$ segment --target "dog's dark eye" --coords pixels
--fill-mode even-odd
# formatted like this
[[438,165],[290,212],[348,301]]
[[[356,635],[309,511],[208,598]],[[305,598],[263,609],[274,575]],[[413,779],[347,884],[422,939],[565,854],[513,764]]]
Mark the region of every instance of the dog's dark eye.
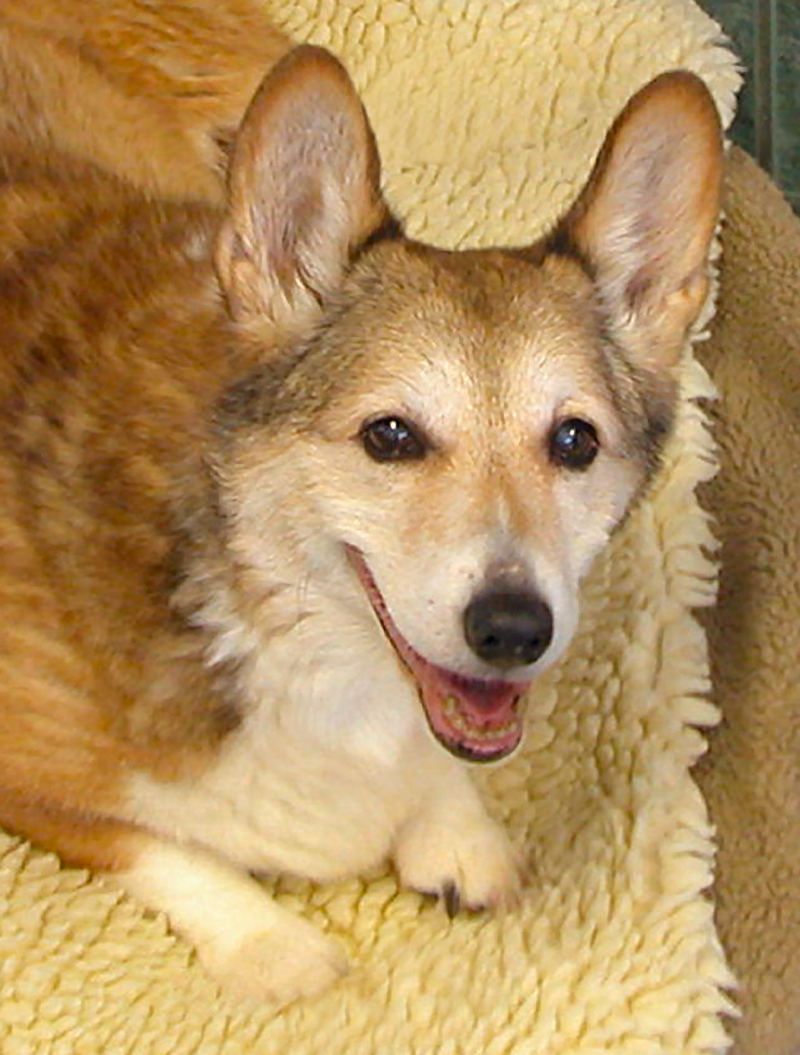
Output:
[[426,443],[410,425],[398,417],[390,416],[366,423],[360,430],[360,438],[365,451],[373,460],[381,462],[407,460],[418,460],[424,457],[427,449]]
[[553,462],[571,470],[584,470],[594,461],[599,449],[599,442],[596,430],[590,423],[573,417],[564,421],[558,425],[551,435],[550,442],[550,455]]

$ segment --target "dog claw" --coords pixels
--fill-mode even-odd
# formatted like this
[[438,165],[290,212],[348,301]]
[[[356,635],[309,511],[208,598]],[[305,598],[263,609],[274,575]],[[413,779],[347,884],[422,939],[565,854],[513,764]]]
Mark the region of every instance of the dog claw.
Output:
[[442,892],[442,897],[445,909],[449,918],[452,919],[459,913],[461,902],[460,893],[455,883],[449,882],[444,885]]

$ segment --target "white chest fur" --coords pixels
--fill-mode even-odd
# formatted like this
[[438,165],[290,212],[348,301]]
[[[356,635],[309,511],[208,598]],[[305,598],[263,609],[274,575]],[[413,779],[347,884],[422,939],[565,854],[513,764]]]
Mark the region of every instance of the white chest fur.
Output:
[[424,730],[389,766],[354,757],[350,753],[325,749],[288,733],[276,720],[250,720],[225,743],[217,763],[193,781],[162,783],[140,773],[132,778],[128,792],[128,813],[135,822],[182,843],[200,844],[252,871],[286,872],[326,881],[369,870],[388,856],[398,827],[420,807],[434,773],[441,768],[440,749],[426,741]]

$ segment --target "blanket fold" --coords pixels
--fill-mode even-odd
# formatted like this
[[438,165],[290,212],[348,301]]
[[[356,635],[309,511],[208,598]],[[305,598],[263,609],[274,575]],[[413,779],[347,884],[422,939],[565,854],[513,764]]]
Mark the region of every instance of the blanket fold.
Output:
[[720,400],[712,407],[715,434],[720,448],[721,471],[702,495],[713,515],[721,544],[720,601],[709,622],[714,689],[725,716],[697,773],[718,831],[720,854],[715,894],[720,931],[740,983],[741,1020],[734,1025],[735,1055],[796,1055],[800,1036],[800,722],[800,489],[796,480],[800,463],[800,221],[765,173],[745,153],[734,149],[729,162],[720,304],[711,340],[698,350],[719,388]]

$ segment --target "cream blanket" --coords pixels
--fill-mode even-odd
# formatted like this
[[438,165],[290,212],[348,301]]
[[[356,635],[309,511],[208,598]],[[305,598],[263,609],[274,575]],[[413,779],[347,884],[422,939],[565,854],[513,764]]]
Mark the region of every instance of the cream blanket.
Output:
[[[708,897],[714,851],[707,811],[688,770],[706,746],[698,727],[714,725],[718,711],[704,698],[709,686],[705,638],[691,610],[714,599],[715,574],[707,519],[694,498],[695,487],[715,471],[712,447],[699,407],[686,398],[665,476],[585,584],[582,628],[566,661],[534,690],[526,746],[515,761],[483,777],[491,803],[534,864],[522,909],[503,918],[447,918],[440,908],[398,888],[390,874],[319,889],[297,882],[278,882],[276,895],[339,937],[357,967],[333,992],[274,1016],[228,1009],[185,945],[167,933],[165,926],[105,883],[59,867],[56,859],[0,836],[0,1049],[4,1055],[75,1053],[325,1055],[560,1055],[698,1055],[725,1050],[724,1014],[732,981],[716,936]],[[729,121],[738,77],[731,54],[720,45],[718,27],[687,0],[275,0],[266,6],[295,39],[322,42],[344,58],[363,93],[384,156],[388,195],[414,235],[447,246],[530,242],[566,207],[585,177],[609,122],[633,91],[663,69],[687,66],[705,77]],[[703,370],[687,355],[683,388],[688,398],[710,394]]]

